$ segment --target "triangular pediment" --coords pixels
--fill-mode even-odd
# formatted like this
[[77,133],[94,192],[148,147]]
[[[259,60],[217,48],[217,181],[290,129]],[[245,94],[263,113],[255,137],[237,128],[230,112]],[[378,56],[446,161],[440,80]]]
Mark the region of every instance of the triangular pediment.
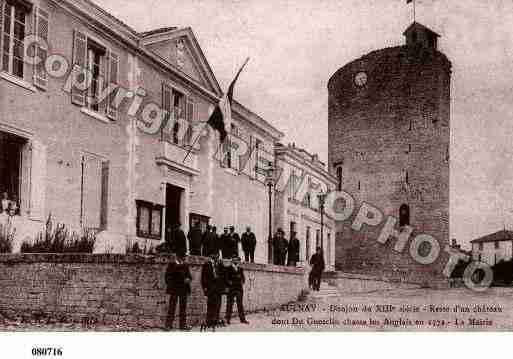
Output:
[[217,95],[221,95],[222,92],[210,66],[207,61],[191,29],[187,28],[180,29],[174,28],[164,28],[141,33],[141,41],[144,46],[172,66]]

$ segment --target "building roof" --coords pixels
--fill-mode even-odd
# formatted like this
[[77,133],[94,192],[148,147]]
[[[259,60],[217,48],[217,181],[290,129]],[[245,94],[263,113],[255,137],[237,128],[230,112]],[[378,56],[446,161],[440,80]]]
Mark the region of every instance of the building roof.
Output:
[[160,28],[154,29],[147,31],[141,32],[138,34],[142,37],[150,36],[151,35],[165,33],[173,31],[177,29],[177,27],[164,27]]
[[472,240],[471,243],[479,243],[490,242],[509,241],[513,241],[513,231],[503,230]]
[[436,36],[436,37],[440,37],[440,35],[427,27],[417,22],[413,22],[404,32],[403,35],[406,35],[410,33],[411,31],[416,30],[424,31],[432,34]]

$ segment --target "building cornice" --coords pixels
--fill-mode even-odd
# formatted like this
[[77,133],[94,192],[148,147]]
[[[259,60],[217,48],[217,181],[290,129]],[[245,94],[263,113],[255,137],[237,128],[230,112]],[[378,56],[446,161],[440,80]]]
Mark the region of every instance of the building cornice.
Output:
[[314,165],[313,163],[294,151],[287,147],[283,146],[278,146],[275,148],[276,160],[282,160],[289,164],[293,166],[298,167],[295,163],[290,163],[291,160],[296,162],[301,166],[305,166],[311,171],[311,175],[318,175],[315,177],[322,177],[323,180],[332,185],[335,185],[337,181],[336,177],[324,169]]

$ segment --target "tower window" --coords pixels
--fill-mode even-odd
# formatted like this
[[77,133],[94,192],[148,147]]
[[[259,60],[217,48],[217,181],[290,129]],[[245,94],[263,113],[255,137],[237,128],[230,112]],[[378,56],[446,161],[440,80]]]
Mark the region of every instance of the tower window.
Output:
[[399,224],[401,227],[406,226],[410,224],[410,209],[408,205],[407,204],[403,204],[400,206],[399,213]]
[[342,166],[338,166],[340,167],[337,167],[337,189],[338,191],[342,191],[342,186],[343,174],[343,170]]
[[407,170],[405,173],[405,183],[408,184],[409,184],[409,174]]
[[361,181],[358,181],[358,190],[361,190]]

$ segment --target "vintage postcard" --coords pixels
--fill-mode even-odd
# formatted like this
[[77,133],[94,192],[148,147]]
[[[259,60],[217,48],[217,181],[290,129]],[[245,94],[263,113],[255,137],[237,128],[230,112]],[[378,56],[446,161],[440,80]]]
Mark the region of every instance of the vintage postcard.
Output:
[[[0,332],[252,332],[513,331],[513,154],[513,91],[513,3],[509,1],[354,0],[192,0],[0,0]],[[66,354],[60,346],[33,346],[31,357],[58,357]]]

